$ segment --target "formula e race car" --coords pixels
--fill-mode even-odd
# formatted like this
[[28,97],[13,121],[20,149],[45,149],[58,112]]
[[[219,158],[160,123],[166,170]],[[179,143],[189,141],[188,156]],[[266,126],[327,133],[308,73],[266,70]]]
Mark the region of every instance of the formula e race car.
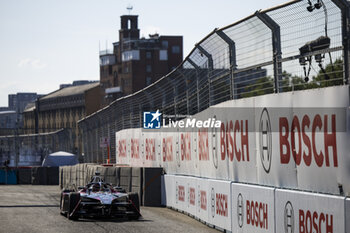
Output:
[[84,187],[79,187],[78,190],[70,190],[64,189],[61,194],[60,211],[62,215],[66,215],[68,219],[75,220],[81,217],[126,217],[131,220],[136,220],[141,216],[140,212],[139,197],[137,193],[126,193],[121,187],[112,187],[112,185],[103,181],[97,172],[96,174],[91,180],[91,182]]

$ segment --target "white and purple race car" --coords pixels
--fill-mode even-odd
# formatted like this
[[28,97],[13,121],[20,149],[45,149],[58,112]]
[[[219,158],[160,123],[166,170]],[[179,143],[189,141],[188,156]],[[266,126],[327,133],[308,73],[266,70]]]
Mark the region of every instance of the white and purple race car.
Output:
[[70,219],[75,220],[81,217],[126,217],[135,220],[141,216],[140,211],[139,198],[138,193],[126,193],[121,187],[114,187],[110,184],[103,181],[97,172],[96,175],[92,178],[91,182],[84,187],[79,187],[77,191],[64,189],[61,194],[60,210],[61,214],[65,215]]

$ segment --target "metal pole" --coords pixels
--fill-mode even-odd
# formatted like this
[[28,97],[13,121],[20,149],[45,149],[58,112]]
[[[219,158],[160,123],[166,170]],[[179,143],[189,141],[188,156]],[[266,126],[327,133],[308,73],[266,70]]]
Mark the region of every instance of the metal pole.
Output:
[[236,93],[234,93],[237,88],[236,87],[234,88],[235,83],[234,80],[234,70],[238,69],[237,68],[236,55],[236,51],[235,42],[221,30],[215,30],[216,34],[228,44],[229,48],[230,58],[229,56],[230,66],[230,99],[235,99],[236,97]]
[[343,79],[345,85],[349,84],[349,80],[350,68],[349,64],[350,60],[350,4],[348,1],[344,0],[332,0],[333,3],[341,10],[342,18],[342,42],[343,46],[344,66]]
[[269,16],[265,13],[261,13],[260,11],[256,11],[255,13],[256,17],[260,19],[267,27],[271,29],[272,33],[273,56],[274,72],[274,84],[275,88],[274,93],[278,93],[283,91],[282,87],[280,87],[280,83],[282,80],[282,64],[281,60],[282,58],[281,45],[280,30],[280,26]]
[[196,72],[196,86],[197,102],[197,112],[201,111],[200,110],[199,88],[199,71],[200,67],[193,61],[189,58],[186,60],[195,68]]
[[212,55],[209,53],[202,47],[198,44],[196,46],[199,51],[205,56],[207,57],[208,61],[208,80],[209,96],[209,105],[210,107],[212,103],[211,88],[211,79],[210,79],[212,71],[213,71],[213,62]]

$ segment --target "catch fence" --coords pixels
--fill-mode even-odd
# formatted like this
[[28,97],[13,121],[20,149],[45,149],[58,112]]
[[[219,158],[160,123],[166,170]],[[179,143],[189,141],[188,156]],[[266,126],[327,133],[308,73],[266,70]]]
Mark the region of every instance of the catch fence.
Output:
[[[192,115],[202,111],[211,106],[228,100],[246,98],[261,95],[294,91],[338,85],[347,85],[349,74],[349,31],[350,7],[348,2],[344,0],[321,0],[315,1],[297,0],[267,10],[259,11],[237,22],[222,28],[216,29],[198,43],[178,68],[137,93],[118,99],[105,108],[79,121],[79,126],[82,134],[84,157],[85,162],[106,163],[108,151],[110,151],[111,163],[115,162],[116,147],[115,142],[115,133],[122,129],[143,127],[143,112],[159,110],[163,115],[174,116]],[[110,142],[110,150],[100,145],[101,138]]]

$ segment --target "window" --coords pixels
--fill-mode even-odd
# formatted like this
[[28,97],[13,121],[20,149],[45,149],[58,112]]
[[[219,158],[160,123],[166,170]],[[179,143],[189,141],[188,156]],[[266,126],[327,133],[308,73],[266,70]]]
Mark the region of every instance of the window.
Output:
[[159,53],[159,59],[160,61],[164,61],[168,60],[167,50],[160,50]]
[[152,58],[152,54],[149,50],[147,53],[146,51],[146,59],[151,59]]
[[150,77],[146,77],[146,86],[150,85],[152,82],[152,78]]
[[152,72],[152,68],[151,65],[147,65],[146,68],[146,72]]
[[133,50],[129,51],[124,51],[122,54],[122,59],[123,63],[125,61],[136,60],[140,60],[140,51],[138,50]]
[[168,41],[162,41],[162,47],[165,49],[169,48],[168,47]]
[[177,46],[172,46],[172,53],[177,54],[181,53],[180,52],[180,46],[179,46],[175,45]]

